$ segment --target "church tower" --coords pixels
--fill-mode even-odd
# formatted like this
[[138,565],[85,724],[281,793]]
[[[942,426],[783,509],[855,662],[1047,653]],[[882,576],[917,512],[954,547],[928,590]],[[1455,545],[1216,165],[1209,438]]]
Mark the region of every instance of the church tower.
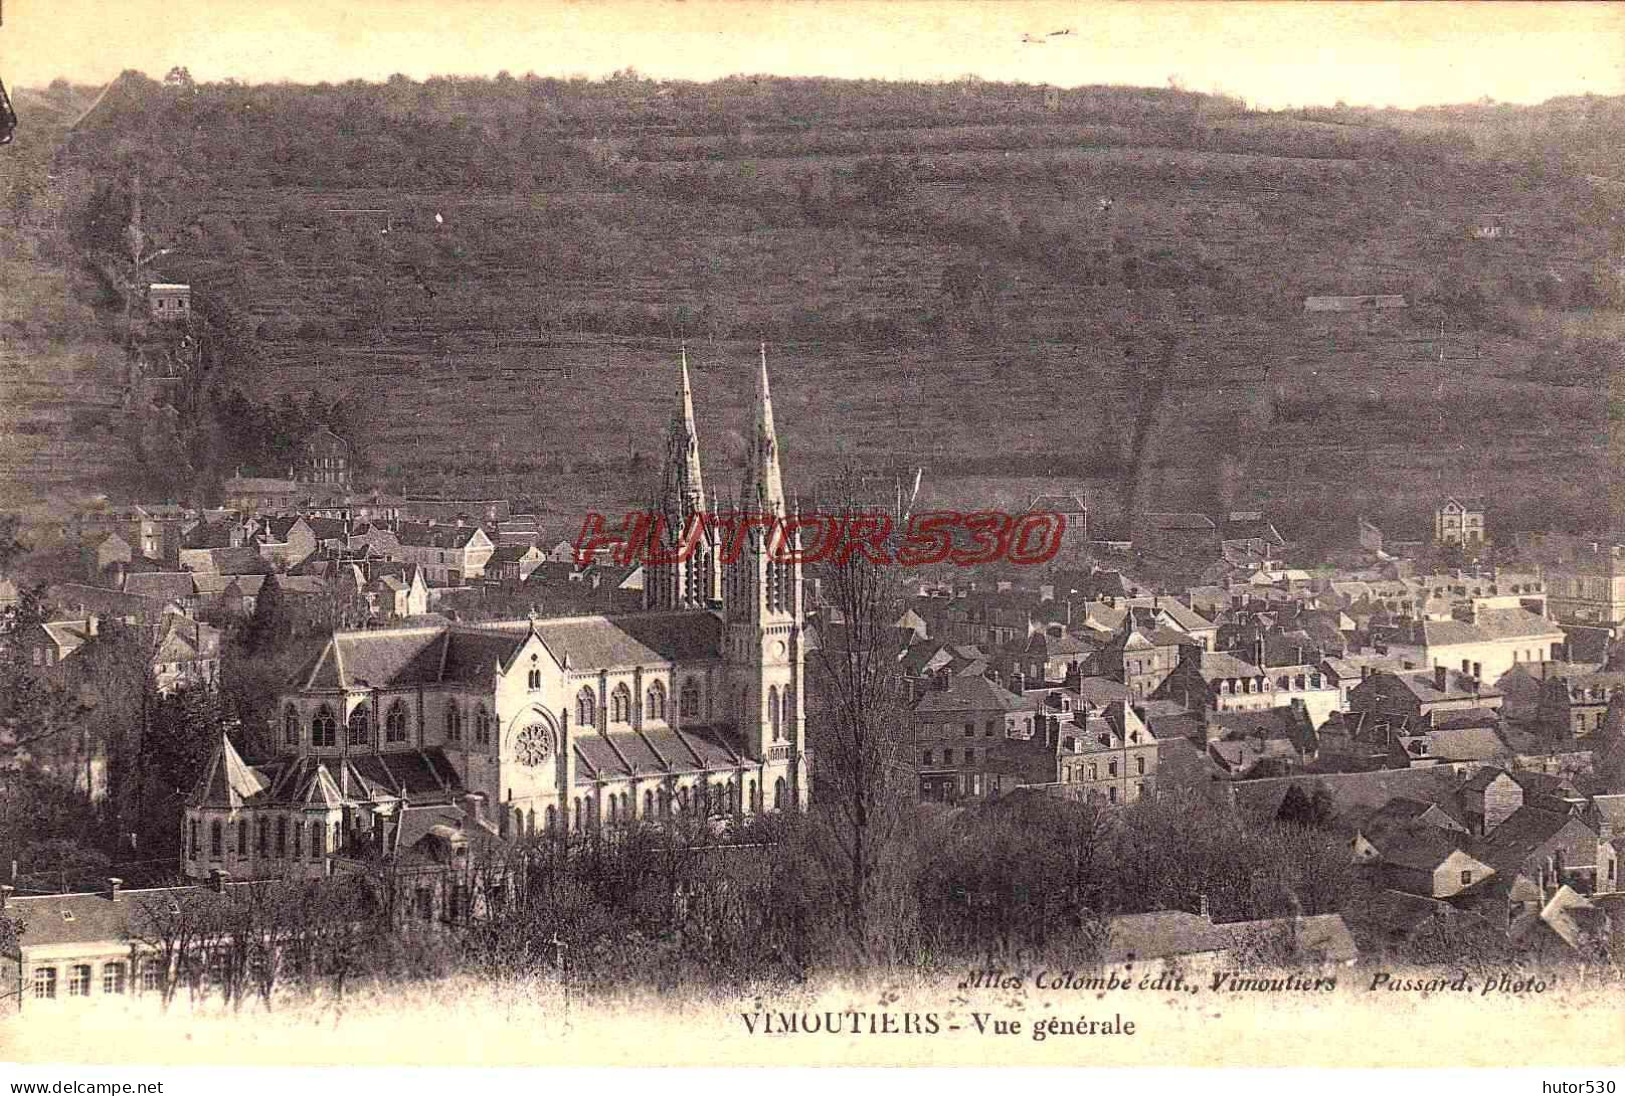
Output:
[[[785,791],[777,794],[765,780],[766,807],[805,807],[807,794],[803,716],[804,700],[801,567],[799,561],[781,562],[773,558],[775,546],[783,534],[782,524],[767,528],[749,522],[758,515],[782,522],[788,517],[771,402],[764,343],[758,370],[755,419],[738,507],[740,523],[745,526],[737,559],[724,564],[725,657],[731,689],[730,708],[749,755],[758,761],[787,763]],[[799,538],[795,537],[781,552],[799,548]],[[772,801],[782,793],[783,802]]]
[[653,509],[663,520],[656,543],[659,555],[668,558],[678,557],[685,536],[698,531],[700,538],[689,558],[669,563],[651,563],[646,566],[645,605],[649,610],[708,609],[721,598],[721,571],[714,530],[690,524],[707,511],[694,411],[693,398],[685,347],[682,351],[678,389],[667,439],[660,494]]

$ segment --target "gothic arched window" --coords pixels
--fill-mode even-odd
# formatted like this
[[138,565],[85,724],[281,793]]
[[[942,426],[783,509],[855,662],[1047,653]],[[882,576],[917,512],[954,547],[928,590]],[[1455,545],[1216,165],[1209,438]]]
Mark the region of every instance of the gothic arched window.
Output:
[[294,705],[288,704],[285,709],[284,722],[285,744],[290,745],[297,745],[299,741],[300,721],[298,712]]
[[608,805],[607,820],[610,826],[616,825],[618,821],[618,803],[617,798],[614,794],[610,794],[608,798]]
[[534,654],[531,657],[531,665],[528,672],[527,683],[529,690],[534,691],[538,690],[542,687],[541,682],[541,672],[538,662],[538,656]]
[[370,736],[370,710],[366,704],[362,704],[351,713],[347,722],[347,742],[350,747],[363,747],[368,744]]
[[680,696],[680,709],[681,715],[684,720],[698,719],[700,715],[700,692],[697,682],[690,677],[682,686]]
[[759,812],[761,807],[759,793],[756,782],[753,777],[748,783],[749,810],[753,813]]
[[489,745],[491,737],[491,715],[482,703],[477,707],[475,717],[475,740],[477,745]]
[[647,691],[645,718],[664,721],[666,717],[666,692],[661,682],[655,680]]
[[786,791],[786,783],[782,777],[775,780],[774,793],[774,809],[779,810],[783,808]]
[[651,790],[646,790],[644,794],[643,805],[643,817],[646,819],[653,817],[655,812],[655,803],[654,792]]
[[461,709],[454,700],[448,704],[445,713],[445,729],[446,737],[449,742],[458,742],[462,740],[463,721]]
[[406,718],[406,710],[404,704],[398,700],[391,705],[386,718],[386,741],[394,743],[407,741]]
[[556,831],[557,825],[557,813],[556,809],[552,804],[546,807],[545,816],[545,824],[547,832],[551,833]]
[[578,693],[576,701],[576,716],[578,725],[584,727],[596,726],[596,701],[594,693],[591,687],[584,686]]
[[312,723],[312,746],[317,747],[330,747],[336,745],[336,720],[332,709],[324,704],[318,711]]
[[677,809],[679,814],[687,814],[689,811],[689,791],[687,787],[679,788]]
[[773,741],[779,741],[782,737],[782,733],[779,702],[779,692],[775,686],[770,686],[767,699],[768,717]]
[[630,691],[623,682],[616,686],[611,694],[610,710],[611,722],[618,723],[627,723],[630,719],[631,700]]

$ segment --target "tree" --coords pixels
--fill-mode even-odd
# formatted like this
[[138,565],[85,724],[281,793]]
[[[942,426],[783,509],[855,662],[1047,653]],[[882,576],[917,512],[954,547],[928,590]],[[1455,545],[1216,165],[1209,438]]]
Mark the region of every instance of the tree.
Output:
[[6,575],[11,572],[15,564],[29,552],[29,545],[21,538],[22,522],[20,515],[12,512],[0,512],[0,575]]
[[[900,867],[890,847],[904,820],[904,800],[895,784],[895,757],[909,729],[909,713],[900,678],[895,672],[896,642],[891,625],[901,614],[905,601],[898,568],[856,552],[845,562],[830,561],[819,567],[831,614],[841,626],[824,630],[810,674],[812,705],[817,710],[807,723],[816,730],[810,753],[818,759],[814,792],[814,846],[826,866],[846,944],[853,959],[872,959],[887,937],[875,914],[884,893],[898,881],[886,879],[888,869]],[[864,503],[863,477],[855,468],[838,475],[824,511],[842,522],[875,515]],[[893,514],[893,548],[900,542],[905,515]]]
[[261,587],[246,638],[246,646],[250,654],[258,655],[267,652],[282,642],[291,632],[291,609],[275,575],[267,577]]

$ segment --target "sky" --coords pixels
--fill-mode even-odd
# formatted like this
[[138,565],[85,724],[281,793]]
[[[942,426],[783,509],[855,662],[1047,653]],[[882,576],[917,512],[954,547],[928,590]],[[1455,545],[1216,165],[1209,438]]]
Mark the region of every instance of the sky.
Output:
[[0,79],[18,86],[41,85],[58,76],[93,84],[132,67],[156,78],[182,64],[200,81],[234,78],[243,82],[381,80],[398,71],[410,76],[522,74],[599,77],[628,66],[656,78],[704,80],[739,74],[942,80],[966,76],[1071,86],[1110,83],[1228,92],[1264,108],[1336,103],[1401,107],[1480,100],[1533,104],[1557,95],[1625,94],[1625,4],[1308,2],[968,0],[0,0]]

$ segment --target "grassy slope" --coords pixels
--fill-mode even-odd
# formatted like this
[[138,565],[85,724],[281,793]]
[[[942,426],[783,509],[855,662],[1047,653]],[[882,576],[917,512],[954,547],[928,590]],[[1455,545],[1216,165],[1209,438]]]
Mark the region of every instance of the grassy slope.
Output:
[[[1123,124],[1047,115],[990,88],[987,103],[911,110],[910,92],[866,89],[854,106],[821,113],[722,96],[718,117],[746,117],[714,133],[645,92],[617,103],[578,87],[493,94],[412,86],[419,100],[387,99],[331,129],[336,92],[281,89],[252,104],[275,118],[279,168],[269,172],[176,172],[154,186],[148,214],[193,243],[172,274],[202,280],[229,264],[260,326],[262,366],[230,381],[263,392],[346,391],[369,402],[373,452],[411,484],[530,495],[552,510],[620,504],[636,494],[623,467],[631,452],[658,452],[677,339],[687,336],[699,369],[701,430],[713,479],[731,488],[757,333],[774,341],[776,403],[793,474],[814,477],[850,457],[899,452],[925,461],[938,501],[1010,501],[1040,482],[1090,482],[1094,453],[1127,449],[1136,419],[1145,422],[1138,495],[1148,505],[1212,505],[1214,453],[1233,453],[1245,496],[1277,501],[1288,513],[1331,504],[1392,516],[1415,511],[1438,490],[1473,488],[1582,508],[1607,460],[1600,394],[1528,382],[1522,371],[1540,343],[1603,317],[1506,308],[1490,330],[1467,332],[1454,312],[1442,364],[1436,339],[1441,287],[1554,273],[1573,280],[1620,253],[1599,211],[1619,206],[1568,175],[1534,185],[1517,169],[1469,154],[1422,166],[1396,159],[1380,131],[1295,118],[1215,112],[1191,141],[1181,103],[1139,103]],[[500,148],[537,140],[545,179],[469,185],[431,153],[366,187],[371,123],[454,116]],[[964,339],[941,327],[943,271],[957,262],[995,266],[997,329]],[[850,183],[861,153],[915,157],[920,185],[901,211],[863,209]],[[1305,319],[1303,295],[1400,291],[1425,306],[1379,324]],[[1199,272],[1164,289],[1098,283],[1075,258],[1121,252]],[[1306,396],[1330,405],[1317,422],[1271,421],[1270,396]],[[1516,240],[1467,240],[1466,228],[1486,208],[1518,219]],[[368,215],[328,215],[330,207],[394,210],[388,239]],[[86,136],[106,146],[135,127],[119,116]],[[862,321],[893,325],[891,338],[853,339]],[[1175,345],[1167,371],[1156,363],[1161,338]]]
[[[67,188],[53,186],[49,162],[63,132],[91,99],[86,90],[60,89],[49,92],[18,91],[15,102],[23,123],[13,144],[0,150],[0,370],[0,506],[36,514],[61,513],[63,503],[116,482],[123,450],[111,432],[120,420],[124,374],[120,349],[105,339],[88,303],[95,290],[79,276],[61,216],[70,198]],[[17,191],[27,190],[28,212],[17,217]]]

